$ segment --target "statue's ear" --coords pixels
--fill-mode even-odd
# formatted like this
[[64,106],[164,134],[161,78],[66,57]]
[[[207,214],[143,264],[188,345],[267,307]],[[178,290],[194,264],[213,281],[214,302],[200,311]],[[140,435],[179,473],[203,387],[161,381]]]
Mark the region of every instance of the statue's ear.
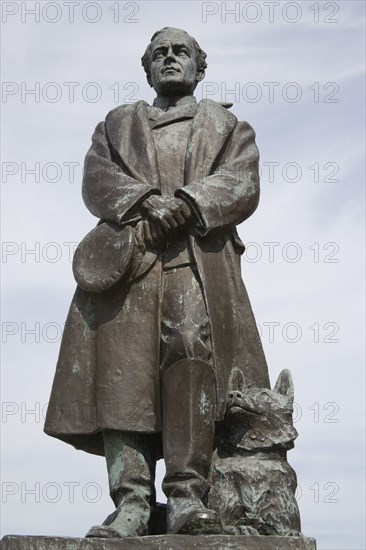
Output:
[[231,373],[229,381],[229,389],[232,390],[236,390],[243,391],[245,384],[244,377],[242,371],[235,367]]
[[151,77],[148,73],[146,76],[148,83],[150,87],[153,87],[152,80],[151,81]]
[[287,397],[293,401],[294,397],[294,387],[291,374],[288,369],[281,370],[281,372],[273,389],[277,392]]

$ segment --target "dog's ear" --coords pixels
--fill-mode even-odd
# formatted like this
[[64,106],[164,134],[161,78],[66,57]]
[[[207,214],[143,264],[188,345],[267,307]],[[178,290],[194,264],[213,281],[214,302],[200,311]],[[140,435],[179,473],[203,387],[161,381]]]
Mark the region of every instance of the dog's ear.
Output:
[[277,392],[287,397],[293,402],[294,396],[294,387],[291,374],[288,369],[281,370],[281,372],[273,389]]
[[244,377],[242,371],[235,367],[232,371],[230,376],[229,383],[229,390],[236,390],[243,391],[245,386],[245,382]]

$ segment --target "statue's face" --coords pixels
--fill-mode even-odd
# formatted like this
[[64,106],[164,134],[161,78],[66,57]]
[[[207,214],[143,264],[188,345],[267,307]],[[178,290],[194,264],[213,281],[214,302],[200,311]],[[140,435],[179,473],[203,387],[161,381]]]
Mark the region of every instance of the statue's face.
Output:
[[163,95],[191,95],[197,84],[204,76],[203,72],[198,72],[194,47],[193,43],[191,38],[185,34],[178,31],[168,31],[158,35],[152,44],[151,53],[150,73],[151,83],[157,93]]

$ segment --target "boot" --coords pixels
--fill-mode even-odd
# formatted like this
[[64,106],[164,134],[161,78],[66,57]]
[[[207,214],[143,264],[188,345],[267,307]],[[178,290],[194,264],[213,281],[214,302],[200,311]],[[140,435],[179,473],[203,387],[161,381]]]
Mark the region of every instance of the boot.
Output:
[[147,437],[134,433],[105,430],[103,434],[105,453],[107,463],[110,493],[116,507],[115,512],[108,516],[101,526],[94,526],[87,533],[86,538],[114,538],[142,536],[148,534],[148,527],[151,511],[155,504],[155,491],[154,482],[155,474],[154,441],[149,446]]
[[167,532],[173,534],[216,534],[222,532],[220,520],[215,512],[206,508],[204,503],[209,489],[207,478],[209,473],[213,451],[215,402],[215,376],[211,365],[200,360],[185,359],[171,365],[163,375],[163,390],[162,394],[163,412],[163,451],[166,467],[166,473],[163,483],[163,490],[167,497]]

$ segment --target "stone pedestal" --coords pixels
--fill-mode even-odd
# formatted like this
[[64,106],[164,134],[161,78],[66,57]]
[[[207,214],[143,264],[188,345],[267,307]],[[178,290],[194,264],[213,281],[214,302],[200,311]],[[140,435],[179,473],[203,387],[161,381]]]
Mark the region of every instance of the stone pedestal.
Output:
[[269,536],[238,536],[218,535],[200,536],[178,535],[164,535],[119,539],[93,539],[35,536],[24,536],[6,535],[1,542],[1,550],[316,550],[316,543],[314,538],[304,538]]

